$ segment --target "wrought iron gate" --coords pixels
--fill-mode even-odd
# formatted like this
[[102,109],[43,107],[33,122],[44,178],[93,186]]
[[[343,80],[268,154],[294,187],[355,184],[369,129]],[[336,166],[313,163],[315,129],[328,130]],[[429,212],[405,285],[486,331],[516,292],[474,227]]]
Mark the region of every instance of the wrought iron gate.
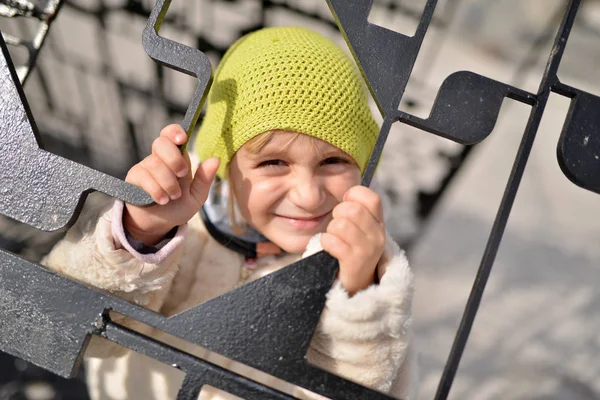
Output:
[[[247,399],[290,398],[285,394],[152,339],[112,321],[108,312],[114,311],[292,383],[331,398],[350,399],[388,397],[319,370],[306,363],[304,357],[337,267],[333,259],[324,254],[319,254],[171,318],[166,318],[99,291],[83,286],[5,251],[0,251],[0,322],[0,349],[66,377],[75,374],[90,335],[98,335],[180,369],[187,374],[177,398],[196,399],[203,384],[210,385]],[[422,43],[433,16],[437,0],[428,0],[415,34],[410,37],[367,22],[372,1],[327,0],[329,6],[367,82],[384,120],[378,140],[362,182],[369,186],[392,124],[401,122],[463,144],[476,144],[486,139],[494,127],[502,102],[506,98],[531,106],[531,113],[450,355],[436,395],[436,399],[445,399],[448,395],[480,303],[550,92],[571,98],[571,104],[557,148],[558,160],[565,175],[578,186],[600,194],[600,117],[598,113],[600,98],[563,83],[558,79],[557,73],[581,0],[571,0],[567,5],[538,91],[534,93],[467,71],[451,74],[443,83],[428,118],[420,118],[398,109]],[[71,225],[88,193],[94,189],[136,204],[147,204],[151,201],[146,194],[117,179],[45,151],[40,146],[34,121],[21,86],[27,76],[26,69],[17,74],[4,41],[1,37],[0,80],[2,104],[0,110],[0,213],[39,229],[54,230]],[[170,1],[158,0],[143,35],[144,48],[155,61],[198,78],[198,83],[182,124],[189,133],[193,130],[211,78],[210,63],[203,52],[158,36],[162,20],[166,17]],[[0,4],[25,14],[47,16],[40,19],[49,23],[58,10],[59,2],[52,2],[53,7],[45,11],[30,7],[28,1],[8,0]],[[289,293],[276,305],[262,300],[284,285]],[[32,46],[31,67],[43,41],[43,34]]]

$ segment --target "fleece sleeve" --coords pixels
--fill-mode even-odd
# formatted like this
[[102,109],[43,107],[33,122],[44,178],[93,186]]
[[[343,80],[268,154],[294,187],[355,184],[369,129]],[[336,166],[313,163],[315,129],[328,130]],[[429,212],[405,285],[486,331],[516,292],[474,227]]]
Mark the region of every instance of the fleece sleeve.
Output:
[[[41,262],[46,267],[75,280],[104,290],[124,299],[155,311],[159,311],[170,288],[180,256],[179,245],[183,239],[185,227],[181,227],[169,245],[161,249],[158,254],[142,255],[134,251],[126,241],[122,223],[123,202],[115,201],[102,194],[94,194],[89,197],[76,223]],[[104,349],[98,349],[96,345],[100,341],[94,337],[86,355],[114,355]],[[117,321],[127,324],[136,329],[128,320]]]
[[[326,304],[308,352],[308,360],[322,368],[365,386],[381,391],[402,399],[412,400],[416,399],[417,381],[415,354],[411,338],[411,314],[413,287],[413,276],[404,253],[392,239],[388,237],[384,254],[378,266],[380,282],[350,296],[337,280],[327,296]],[[321,250],[319,236],[312,238],[304,257]]]

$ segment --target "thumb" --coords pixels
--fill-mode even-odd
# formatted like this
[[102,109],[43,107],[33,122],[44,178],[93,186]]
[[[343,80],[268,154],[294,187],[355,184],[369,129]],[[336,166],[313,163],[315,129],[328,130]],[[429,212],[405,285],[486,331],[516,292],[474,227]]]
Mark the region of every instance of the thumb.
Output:
[[210,186],[214,179],[220,165],[220,159],[213,157],[206,160],[199,165],[196,172],[190,188],[190,194],[195,199],[199,206],[205,203],[209,190]]

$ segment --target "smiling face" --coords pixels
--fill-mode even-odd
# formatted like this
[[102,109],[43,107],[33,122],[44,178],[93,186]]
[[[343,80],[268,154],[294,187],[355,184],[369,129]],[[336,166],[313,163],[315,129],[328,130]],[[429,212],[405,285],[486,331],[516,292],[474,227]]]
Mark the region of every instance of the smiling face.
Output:
[[331,213],[334,207],[341,202],[345,191],[360,183],[361,173],[357,164],[350,156],[338,148],[326,142],[307,135],[292,132],[276,131],[266,143],[258,149],[253,149],[250,142],[241,147],[236,153],[230,164],[229,178],[238,207],[242,215],[249,224],[285,251],[292,253],[300,253],[304,251],[310,239],[314,234],[325,231],[331,219]]

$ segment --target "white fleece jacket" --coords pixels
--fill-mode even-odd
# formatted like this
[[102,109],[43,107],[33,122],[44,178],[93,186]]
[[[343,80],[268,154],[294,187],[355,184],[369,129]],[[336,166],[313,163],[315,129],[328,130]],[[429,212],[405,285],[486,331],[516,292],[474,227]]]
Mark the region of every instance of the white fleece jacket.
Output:
[[[217,243],[207,232],[198,214],[184,227],[180,227],[175,238],[157,254],[143,255],[134,251],[125,239],[121,222],[123,204],[96,193],[87,202],[77,222],[45,258],[43,264],[60,273],[99,288],[168,316],[176,314],[298,260],[299,255],[269,256],[260,258],[255,269],[249,270],[243,257]],[[364,385],[404,399],[416,400],[417,384],[415,356],[411,338],[412,275],[405,255],[389,237],[384,255],[379,265],[380,282],[350,297],[337,281],[328,294],[325,308],[308,352],[309,361],[324,369]],[[91,399],[174,399],[183,379],[183,372],[94,336],[86,353],[86,372]],[[121,322],[169,343],[300,398],[311,399],[320,397],[207,351],[180,341],[161,332],[151,331],[130,321]],[[213,388],[204,388],[199,399],[231,399],[235,397]],[[316,236],[311,240],[304,257],[322,249]]]

